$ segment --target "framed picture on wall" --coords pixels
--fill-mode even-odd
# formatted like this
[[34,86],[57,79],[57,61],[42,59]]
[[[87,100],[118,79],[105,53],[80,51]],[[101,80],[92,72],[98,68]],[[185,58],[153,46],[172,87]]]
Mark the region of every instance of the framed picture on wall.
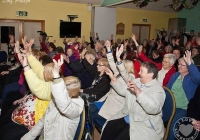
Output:
[[121,23],[117,24],[116,30],[116,34],[118,34],[123,35],[124,33],[125,28],[125,24]]

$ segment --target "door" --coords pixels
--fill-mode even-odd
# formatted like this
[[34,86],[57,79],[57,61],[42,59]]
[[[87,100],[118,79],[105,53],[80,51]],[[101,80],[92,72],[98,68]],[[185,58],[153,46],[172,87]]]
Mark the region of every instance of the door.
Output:
[[39,22],[23,21],[23,36],[26,35],[28,40],[30,40],[30,38],[34,38],[34,45],[36,46],[33,46],[37,49],[40,49],[40,43],[38,37],[39,39],[39,33],[36,31],[42,31],[42,24],[43,23]]
[[[10,28],[14,27],[15,40],[19,40],[19,22],[15,21],[17,22],[6,22],[0,21],[0,27],[12,27]],[[4,28],[0,28],[0,34],[1,32],[0,37],[0,50],[5,51],[8,53],[8,44],[6,44],[10,42],[4,43],[2,43],[2,38],[4,38],[8,37],[8,34],[10,34],[4,31],[6,30],[1,30]]]
[[145,39],[149,40],[150,38],[150,29],[151,25],[147,24],[133,24],[132,27],[132,32],[136,35],[139,42],[140,43],[142,43],[144,39]]

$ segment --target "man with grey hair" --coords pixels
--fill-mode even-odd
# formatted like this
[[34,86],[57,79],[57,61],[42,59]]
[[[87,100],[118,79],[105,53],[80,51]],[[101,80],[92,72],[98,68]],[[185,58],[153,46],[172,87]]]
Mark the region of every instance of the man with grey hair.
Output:
[[157,79],[159,83],[163,86],[166,86],[168,83],[171,77],[176,71],[175,66],[174,68],[174,64],[176,60],[176,58],[174,54],[165,54],[162,62],[162,68],[158,73]]

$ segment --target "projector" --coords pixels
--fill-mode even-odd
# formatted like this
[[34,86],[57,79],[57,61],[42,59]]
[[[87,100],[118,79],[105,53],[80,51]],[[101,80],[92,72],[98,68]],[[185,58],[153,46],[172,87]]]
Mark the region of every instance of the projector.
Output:
[[70,20],[70,22],[76,18],[78,18],[78,15],[67,15]]
[[70,18],[78,18],[78,15],[66,15]]

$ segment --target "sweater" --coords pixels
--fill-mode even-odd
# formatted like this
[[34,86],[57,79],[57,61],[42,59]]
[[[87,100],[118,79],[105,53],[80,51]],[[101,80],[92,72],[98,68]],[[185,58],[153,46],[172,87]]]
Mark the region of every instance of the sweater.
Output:
[[[189,102],[191,98],[193,98],[195,91],[197,87],[200,83],[200,72],[199,72],[197,67],[193,64],[187,66],[188,68],[189,73],[184,77],[183,82],[183,88],[187,97],[187,98]],[[168,88],[171,89],[174,83],[180,74],[181,73],[177,72],[173,74],[168,84],[167,85]]]

